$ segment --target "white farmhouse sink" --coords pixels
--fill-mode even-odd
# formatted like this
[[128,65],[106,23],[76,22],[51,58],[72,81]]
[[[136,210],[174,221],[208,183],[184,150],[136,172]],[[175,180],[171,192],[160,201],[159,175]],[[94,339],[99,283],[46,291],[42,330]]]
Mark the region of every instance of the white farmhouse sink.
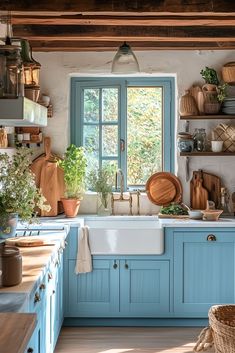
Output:
[[162,227],[157,218],[149,217],[126,217],[108,217],[86,220],[85,224],[89,226],[89,240],[91,252],[93,255],[108,254],[117,254],[121,255],[146,254],[159,255],[164,253],[164,232]]

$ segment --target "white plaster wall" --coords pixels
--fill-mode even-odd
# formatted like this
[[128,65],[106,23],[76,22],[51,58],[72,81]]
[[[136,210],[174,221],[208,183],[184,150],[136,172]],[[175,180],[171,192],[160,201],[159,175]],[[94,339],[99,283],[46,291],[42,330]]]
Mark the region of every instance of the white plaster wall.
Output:
[[[62,154],[69,143],[69,84],[71,75],[87,74],[94,75],[110,75],[111,63],[115,52],[99,52],[67,53],[61,52],[55,53],[34,53],[34,58],[42,64],[41,75],[41,91],[49,95],[52,101],[54,113],[53,118],[49,120],[45,133],[52,137],[52,148],[54,152]],[[176,94],[176,111],[175,115],[176,125],[176,130],[184,130],[184,122],[178,122],[178,116],[177,112],[178,104],[178,98],[183,94],[185,89],[196,83],[203,84],[200,74],[200,70],[206,66],[215,68],[219,74],[223,64],[230,61],[235,61],[235,55],[234,51],[223,50],[219,51],[195,51],[152,51],[136,52],[142,74],[154,75],[159,74],[175,75],[177,87]],[[190,172],[200,168],[214,173],[222,178],[223,184],[231,190],[235,183],[235,157],[195,157],[190,159]],[[176,173],[180,178],[184,188],[184,201],[189,204],[189,183],[185,183],[185,159],[176,155]],[[191,123],[191,131],[196,127],[205,127],[208,133],[212,125],[219,123],[217,122],[200,121],[197,123]],[[82,211],[93,210],[95,213],[95,203],[93,199],[88,204],[88,209],[83,201]],[[156,212],[157,208],[146,204],[142,212],[143,213],[148,209],[147,213]]]

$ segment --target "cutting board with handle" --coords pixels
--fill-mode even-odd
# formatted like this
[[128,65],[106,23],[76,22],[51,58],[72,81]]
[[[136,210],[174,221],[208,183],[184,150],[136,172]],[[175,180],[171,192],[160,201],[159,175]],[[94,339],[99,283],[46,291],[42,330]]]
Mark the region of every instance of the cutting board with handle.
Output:
[[44,246],[55,245],[50,240],[36,236],[30,236],[28,237],[17,237],[6,239],[5,242],[6,245],[22,247],[31,247]]
[[194,201],[193,184],[194,186],[195,179],[199,179],[200,175],[203,181],[202,185],[208,192],[208,200],[210,200],[214,202],[215,203],[215,207],[218,208],[220,207],[220,203],[221,183],[221,178],[213,174],[200,170],[198,171],[194,171],[193,173],[193,177],[190,183],[191,208]]
[[206,188],[203,185],[202,173],[200,172],[198,173],[193,175],[193,177],[190,183],[191,187],[191,208],[194,209],[198,209],[202,210],[206,209],[207,205],[208,197],[208,192]]
[[45,153],[37,158],[32,162],[31,169],[35,175],[36,180],[36,184],[41,190],[51,207],[51,210],[48,212],[41,210],[40,213],[41,216],[55,216],[59,214],[62,210],[61,205],[60,198],[63,197],[65,187],[64,184],[63,172],[61,168],[58,167],[57,162],[58,157],[51,153],[51,142],[50,137],[44,137],[44,145]]

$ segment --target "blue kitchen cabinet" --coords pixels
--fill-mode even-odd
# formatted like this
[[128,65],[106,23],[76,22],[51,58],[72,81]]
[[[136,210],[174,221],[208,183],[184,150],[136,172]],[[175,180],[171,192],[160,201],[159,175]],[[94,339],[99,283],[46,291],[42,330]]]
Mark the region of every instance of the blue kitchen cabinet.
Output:
[[27,345],[27,347],[25,351],[25,353],[43,353],[46,351],[42,350],[40,343],[40,322],[38,322],[36,327],[35,328],[33,333]]
[[108,259],[95,259],[93,262],[93,271],[90,273],[80,274],[76,275],[74,271],[76,262],[76,260],[68,260],[68,287],[66,291],[66,295],[68,303],[67,304],[68,309],[66,313],[66,317],[107,317],[112,316],[119,311],[119,265],[117,261]]
[[235,303],[235,229],[228,228],[186,229],[181,229],[167,230],[174,237],[174,312],[176,317],[204,318],[208,317],[208,310],[211,305],[218,304]]
[[170,304],[169,261],[148,260],[138,259],[134,260],[126,257],[126,260],[122,260],[117,257],[110,259],[93,259],[93,271],[89,273],[76,275],[74,271],[76,260],[69,260],[68,272],[69,274],[69,283],[67,295],[68,301],[68,308],[67,317],[149,317],[162,316],[169,313]]
[[122,316],[135,317],[160,317],[169,313],[170,307],[170,300],[169,261],[152,260],[144,259],[139,259],[133,259],[129,258],[120,261],[120,313]]

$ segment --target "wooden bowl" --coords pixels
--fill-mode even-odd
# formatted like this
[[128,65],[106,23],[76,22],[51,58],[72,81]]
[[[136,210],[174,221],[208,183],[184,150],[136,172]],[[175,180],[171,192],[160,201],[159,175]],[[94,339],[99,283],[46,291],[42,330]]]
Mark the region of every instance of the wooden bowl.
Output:
[[216,221],[220,218],[219,217],[223,212],[223,210],[205,210],[201,211],[203,215],[203,220],[210,221]]

